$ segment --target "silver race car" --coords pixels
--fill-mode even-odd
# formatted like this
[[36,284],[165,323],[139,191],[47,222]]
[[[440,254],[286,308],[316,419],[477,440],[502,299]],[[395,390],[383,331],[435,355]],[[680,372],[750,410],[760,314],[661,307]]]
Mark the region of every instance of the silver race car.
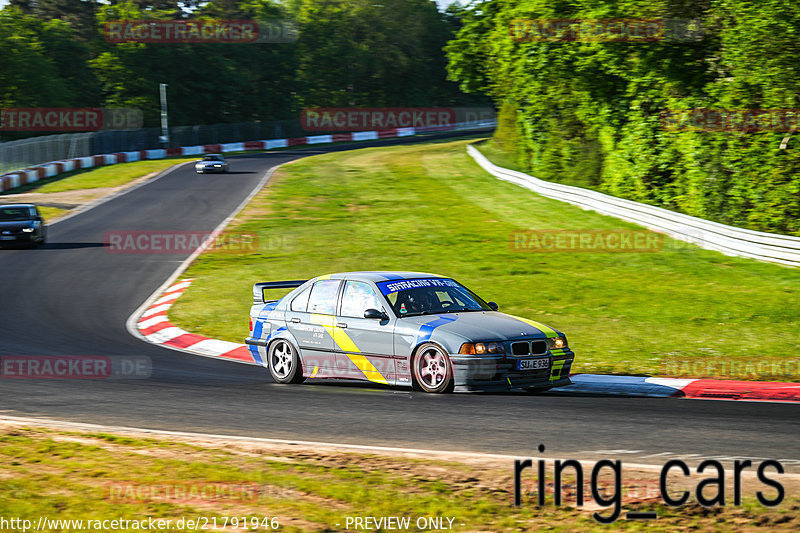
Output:
[[[412,386],[427,392],[447,392],[453,390],[504,390],[520,388],[536,392],[570,384],[569,375],[574,356],[563,333],[538,322],[498,312],[497,304],[485,301],[453,279],[431,274],[404,272],[350,272],[322,276],[309,280],[257,283],[253,287],[253,304],[250,311],[250,335],[245,341],[255,362],[267,367],[275,380],[281,383],[299,383],[307,379],[326,378],[366,380],[380,384]],[[280,300],[265,299],[267,290],[294,288]]]
[[216,173],[227,173],[229,170],[229,164],[221,154],[208,154],[203,157],[203,159],[195,163],[195,169],[198,174],[203,173],[215,172]]

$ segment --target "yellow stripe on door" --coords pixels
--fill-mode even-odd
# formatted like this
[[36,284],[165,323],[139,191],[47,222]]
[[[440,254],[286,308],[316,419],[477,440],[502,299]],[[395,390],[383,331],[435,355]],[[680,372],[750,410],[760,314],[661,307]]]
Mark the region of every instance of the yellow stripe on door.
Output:
[[336,317],[331,315],[311,314],[311,322],[322,326],[329,333],[340,350],[344,352],[357,368],[363,372],[367,379],[373,382],[384,384],[388,384],[387,380],[374,366],[366,357],[360,354],[360,350],[348,335],[344,329],[335,326]]

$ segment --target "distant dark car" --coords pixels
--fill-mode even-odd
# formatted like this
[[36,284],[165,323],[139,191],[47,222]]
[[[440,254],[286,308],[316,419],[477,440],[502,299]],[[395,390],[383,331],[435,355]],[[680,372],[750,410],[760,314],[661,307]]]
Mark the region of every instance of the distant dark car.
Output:
[[9,205],[0,205],[0,246],[19,245],[37,246],[46,243],[46,226],[36,206],[32,204],[11,204]]
[[205,173],[212,172],[227,173],[229,169],[228,163],[222,155],[218,154],[208,154],[203,157],[203,159],[195,163],[195,168],[197,173]]

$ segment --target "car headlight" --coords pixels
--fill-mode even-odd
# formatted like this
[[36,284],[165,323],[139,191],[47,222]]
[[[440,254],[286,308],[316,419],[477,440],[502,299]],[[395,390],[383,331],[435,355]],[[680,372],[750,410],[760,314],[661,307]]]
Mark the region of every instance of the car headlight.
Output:
[[459,351],[459,354],[472,355],[497,354],[505,354],[503,344],[500,342],[489,342],[487,343],[463,343]]
[[568,344],[567,340],[565,336],[557,336],[559,337],[549,338],[548,341],[548,345],[549,349],[563,349],[568,348]]
[[29,228],[23,228],[22,230],[23,232],[30,233],[34,231],[36,229],[32,227]]

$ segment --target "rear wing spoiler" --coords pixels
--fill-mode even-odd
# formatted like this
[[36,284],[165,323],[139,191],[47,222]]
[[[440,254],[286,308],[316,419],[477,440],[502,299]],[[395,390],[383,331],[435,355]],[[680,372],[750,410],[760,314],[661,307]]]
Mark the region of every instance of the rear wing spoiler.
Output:
[[307,280],[292,280],[288,281],[280,281],[256,283],[253,287],[253,303],[256,304],[264,303],[268,301],[265,297],[265,291],[275,289],[294,289],[304,284]]

